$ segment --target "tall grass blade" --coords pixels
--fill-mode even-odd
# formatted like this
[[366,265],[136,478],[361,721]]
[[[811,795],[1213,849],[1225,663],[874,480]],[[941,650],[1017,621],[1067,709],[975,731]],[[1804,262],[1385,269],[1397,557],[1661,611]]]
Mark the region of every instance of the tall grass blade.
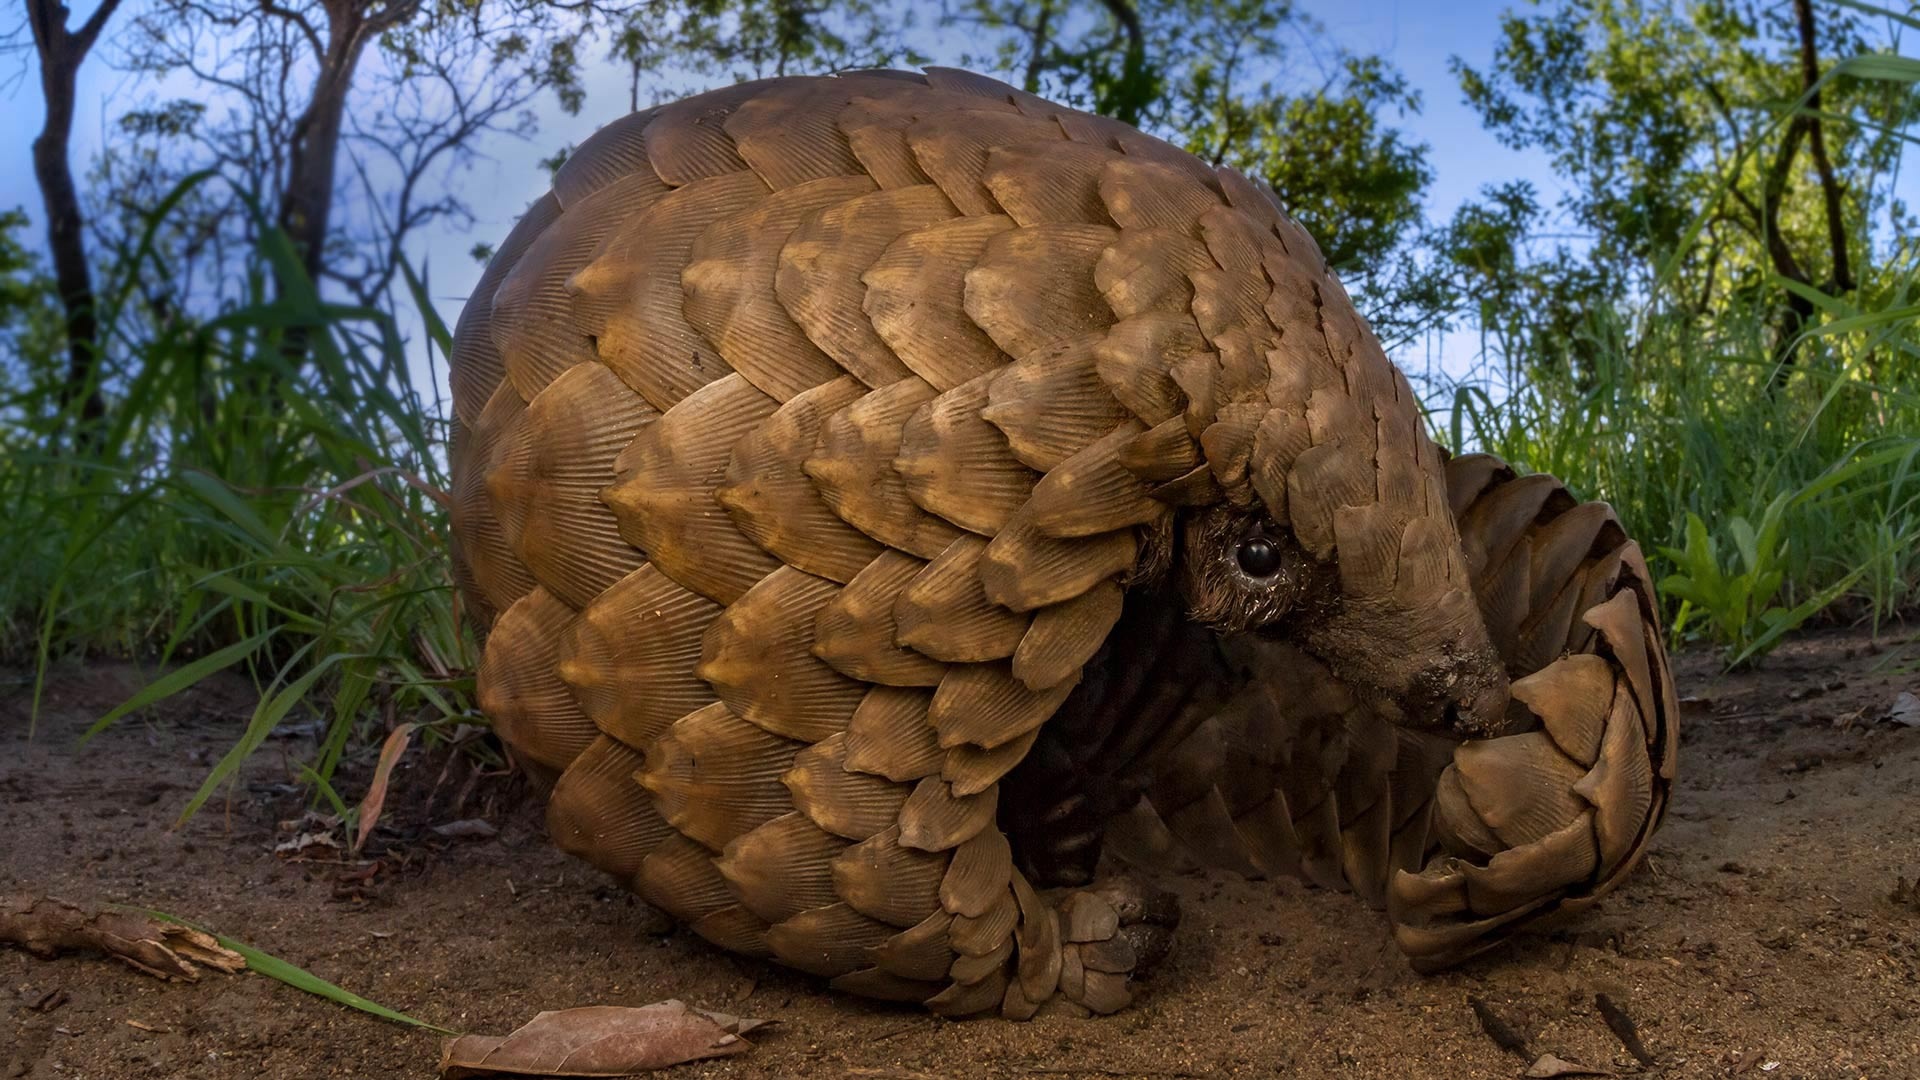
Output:
[[253,655],[280,633],[280,627],[269,627],[261,632],[176,668],[150,683],[90,725],[78,740],[83,745],[126,715],[145,708],[193,686],[209,676]]

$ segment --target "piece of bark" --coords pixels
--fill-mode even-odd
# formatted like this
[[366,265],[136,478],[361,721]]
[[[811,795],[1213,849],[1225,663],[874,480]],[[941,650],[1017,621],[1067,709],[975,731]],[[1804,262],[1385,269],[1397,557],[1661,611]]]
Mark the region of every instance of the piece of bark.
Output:
[[37,956],[50,959],[63,951],[95,949],[161,979],[193,981],[199,977],[198,964],[233,974],[246,968],[244,957],[221,946],[216,939],[200,931],[133,911],[85,907],[51,897],[16,895],[0,898],[0,942],[14,944]]
[[1656,1059],[1639,1037],[1636,1025],[1629,1015],[1605,993],[1595,994],[1595,1003],[1605,1023],[1621,1042],[1624,1047],[1643,1065],[1655,1064]]

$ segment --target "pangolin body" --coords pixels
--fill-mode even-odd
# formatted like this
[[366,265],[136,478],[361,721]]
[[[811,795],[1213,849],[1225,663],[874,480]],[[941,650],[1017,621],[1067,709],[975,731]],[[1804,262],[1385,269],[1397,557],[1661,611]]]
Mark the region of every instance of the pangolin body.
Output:
[[1124,881],[1042,896],[1038,888],[1087,884],[1102,852],[1145,870],[1201,862],[1256,876],[1295,873],[1386,907],[1400,945],[1424,966],[1468,956],[1532,917],[1588,904],[1634,864],[1663,812],[1677,749],[1676,713],[1645,565],[1608,510],[1479,454],[1450,460],[1426,437],[1416,402],[1303,231],[1267,189],[1127,127],[964,72],[936,69],[745,83],[621,118],[579,147],[498,250],[460,319],[452,356],[455,575],[485,639],[478,700],[518,760],[550,784],[553,838],[722,947],[811,971],[856,994],[921,1002],[945,1014],[1114,1011],[1130,999],[1129,977],[1165,945],[1171,912]]

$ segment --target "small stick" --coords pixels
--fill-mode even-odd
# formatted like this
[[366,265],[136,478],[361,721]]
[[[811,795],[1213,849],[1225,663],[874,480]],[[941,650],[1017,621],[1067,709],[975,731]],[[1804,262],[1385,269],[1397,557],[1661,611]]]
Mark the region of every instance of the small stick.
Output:
[[1635,1023],[1622,1008],[1615,1004],[1606,993],[1596,993],[1595,1004],[1607,1026],[1616,1036],[1627,1050],[1643,1065],[1653,1065],[1656,1058],[1646,1047],[1639,1037]]
[[1189,1072],[1183,1068],[1103,1068],[1096,1065],[1035,1065],[1020,1070],[1029,1076],[1186,1076],[1198,1079],[1198,1072]]
[[1468,1002],[1476,1016],[1484,1033],[1501,1048],[1524,1058],[1531,1058],[1527,1039],[1495,1013],[1489,1005],[1477,995],[1468,995]]
[[221,946],[216,939],[190,928],[154,919],[136,911],[89,908],[45,896],[0,896],[0,943],[14,944],[39,957],[50,959],[62,951],[92,949],[108,954],[145,973],[162,979],[197,980],[199,964],[231,973],[245,969],[245,959]]

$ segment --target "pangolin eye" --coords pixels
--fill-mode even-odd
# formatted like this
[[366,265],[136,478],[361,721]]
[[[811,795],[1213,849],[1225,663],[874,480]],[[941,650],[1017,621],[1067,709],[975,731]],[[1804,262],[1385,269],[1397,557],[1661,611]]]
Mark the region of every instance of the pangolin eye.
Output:
[[1250,577],[1261,579],[1272,577],[1281,569],[1281,554],[1279,546],[1270,538],[1263,536],[1252,536],[1241,541],[1237,549],[1236,556],[1240,569]]

